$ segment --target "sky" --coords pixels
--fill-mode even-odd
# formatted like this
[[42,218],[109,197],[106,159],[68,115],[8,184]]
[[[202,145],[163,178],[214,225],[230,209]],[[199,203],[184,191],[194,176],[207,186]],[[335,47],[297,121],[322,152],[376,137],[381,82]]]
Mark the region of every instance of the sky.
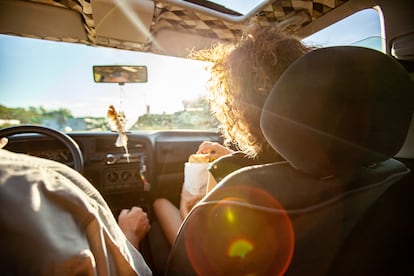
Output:
[[242,0],[214,0],[216,1],[211,1],[221,5],[238,12],[242,14],[246,14],[254,8],[256,7],[263,2],[265,1],[261,0],[248,0],[250,1]]
[[[0,92],[0,103],[10,107],[42,105],[49,108],[56,108],[69,106],[74,116],[84,116],[93,114],[99,117],[106,113],[107,108],[110,104],[119,105],[121,89],[125,95],[124,109],[144,114],[147,103],[151,106],[153,113],[170,113],[182,108],[181,100],[186,99],[191,100],[206,92],[205,85],[208,75],[205,69],[207,64],[195,61],[150,54],[77,44],[66,44],[48,41],[0,35]],[[121,88],[118,84],[106,83],[94,83],[92,69],[92,65],[146,65],[148,69],[148,83],[126,84]],[[183,98],[177,97],[178,92]]]
[[[206,92],[206,82],[208,78],[206,63],[145,53],[141,53],[101,47],[95,47],[78,44],[56,42],[3,35],[0,36],[0,104],[9,107],[17,107],[42,106],[48,109],[55,109],[63,107],[70,109],[75,117],[87,116],[104,117],[110,103],[119,108],[121,88],[126,96],[122,107],[127,114],[134,117],[146,112],[146,105],[151,105],[151,113],[171,113],[182,109],[182,101],[195,99]],[[324,32],[305,39],[304,42],[317,46],[328,46],[352,43],[368,37],[380,35],[380,29],[379,20],[369,20],[379,16],[373,11],[359,13],[346,23],[339,23],[333,28],[327,28]],[[93,83],[92,65],[115,65],[146,65],[148,69],[148,83],[126,84],[122,88],[118,84],[102,83]]]

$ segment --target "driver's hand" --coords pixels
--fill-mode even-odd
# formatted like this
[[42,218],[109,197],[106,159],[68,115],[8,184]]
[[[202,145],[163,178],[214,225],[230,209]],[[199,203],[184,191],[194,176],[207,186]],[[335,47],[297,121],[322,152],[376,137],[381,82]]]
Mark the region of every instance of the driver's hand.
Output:
[[8,143],[8,139],[5,137],[4,137],[0,139],[0,149],[4,147]]
[[133,207],[130,209],[123,209],[120,213],[118,217],[118,223],[121,229],[124,233],[128,240],[138,249],[139,247],[139,243],[144,237],[149,230],[150,226],[149,221],[147,215],[141,208],[137,207]]

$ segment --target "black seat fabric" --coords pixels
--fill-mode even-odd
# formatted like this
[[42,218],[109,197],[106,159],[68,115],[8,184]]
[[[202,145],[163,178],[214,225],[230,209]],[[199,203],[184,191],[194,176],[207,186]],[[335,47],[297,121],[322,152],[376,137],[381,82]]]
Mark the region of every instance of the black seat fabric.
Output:
[[261,122],[263,132],[269,143],[296,169],[317,176],[325,176],[356,167],[385,160],[395,155],[403,144],[411,121],[414,102],[413,83],[405,69],[393,59],[377,51],[365,48],[344,46],[320,49],[312,52],[292,65],[276,84],[265,105]]
[[270,145],[285,158],[286,162],[246,167],[227,176],[195,207],[183,223],[171,253],[167,266],[167,275],[326,275],[354,227],[369,208],[391,185],[407,175],[409,171],[404,164],[392,158],[403,144],[414,109],[414,84],[404,69],[393,59],[377,51],[356,47],[332,47],[313,51],[296,61],[282,76],[273,88],[262,113],[261,128]]

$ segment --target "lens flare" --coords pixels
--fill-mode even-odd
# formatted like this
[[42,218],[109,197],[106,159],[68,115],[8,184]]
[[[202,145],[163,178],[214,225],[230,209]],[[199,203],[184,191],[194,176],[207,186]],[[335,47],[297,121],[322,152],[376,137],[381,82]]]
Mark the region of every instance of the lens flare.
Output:
[[246,257],[246,255],[253,251],[254,246],[253,245],[250,241],[244,239],[240,239],[233,242],[230,246],[228,252],[228,256],[233,257],[238,257],[242,258]]
[[231,224],[235,223],[236,220],[234,212],[229,208],[228,208],[226,212],[226,218],[228,223]]
[[192,212],[182,229],[185,239],[185,246],[189,260],[197,275],[284,275],[292,259],[294,246],[294,232],[289,216],[278,201],[268,193],[260,189],[247,186],[241,186],[236,189],[223,187],[221,192],[215,194],[215,201],[198,205]]

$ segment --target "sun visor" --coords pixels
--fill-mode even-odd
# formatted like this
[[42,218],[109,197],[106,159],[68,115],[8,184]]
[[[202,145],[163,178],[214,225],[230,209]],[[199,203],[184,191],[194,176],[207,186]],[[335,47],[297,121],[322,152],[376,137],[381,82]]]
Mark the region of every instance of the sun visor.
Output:
[[73,42],[80,41],[87,41],[87,35],[82,20],[81,15],[75,11],[55,5],[40,5],[37,3],[26,1],[4,1],[0,1],[0,33],[25,36],[29,34],[32,37],[36,37],[55,40],[60,40]]
[[144,49],[150,38],[150,28],[154,12],[154,2],[147,0],[125,0],[121,1],[115,0],[93,0],[91,3],[92,12],[95,23],[96,37],[96,43],[102,45],[114,47],[131,48],[131,49],[140,50]]
[[151,52],[166,55],[178,57],[187,57],[192,50],[198,50],[210,47],[213,43],[219,40],[207,37],[189,33],[184,33],[177,31],[169,29],[163,29],[158,31],[154,37],[151,48]]

